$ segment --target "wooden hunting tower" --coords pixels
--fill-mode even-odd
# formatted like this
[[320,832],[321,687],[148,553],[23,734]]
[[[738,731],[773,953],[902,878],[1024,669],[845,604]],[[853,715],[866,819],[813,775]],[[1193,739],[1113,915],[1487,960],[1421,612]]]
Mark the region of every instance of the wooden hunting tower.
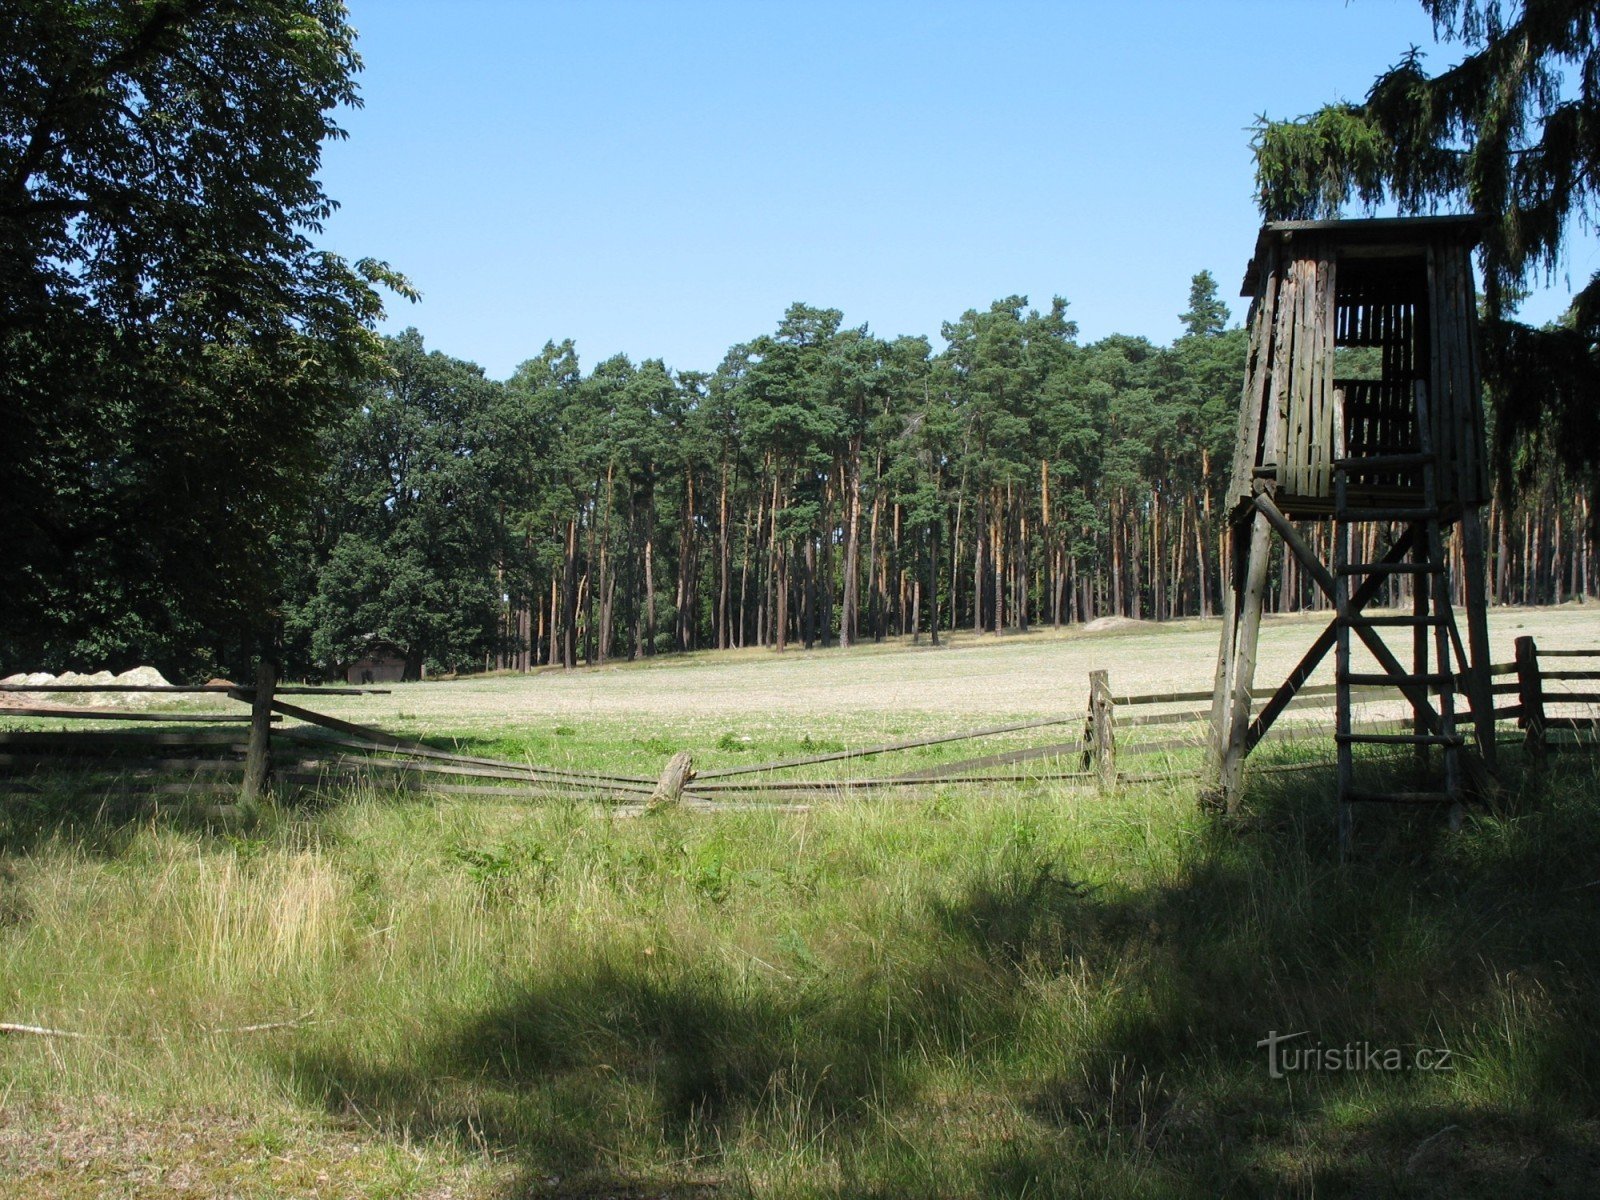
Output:
[[[1229,496],[1233,543],[1213,711],[1213,784],[1228,805],[1236,799],[1243,760],[1331,647],[1336,649],[1341,830],[1348,834],[1349,804],[1365,800],[1456,803],[1463,797],[1462,769],[1482,784],[1487,775],[1455,729],[1454,698],[1468,695],[1482,755],[1492,757],[1481,509],[1488,497],[1472,263],[1479,222],[1469,217],[1273,222],[1262,228],[1242,293],[1252,298],[1249,348]],[[1273,532],[1334,602],[1335,619],[1264,708],[1253,714],[1251,700],[1257,642]],[[1371,741],[1412,744],[1424,761],[1431,746],[1442,750],[1443,786],[1404,793],[1357,792],[1352,783],[1352,746]],[[1415,731],[1405,735],[1352,734],[1349,687],[1380,683],[1396,686],[1411,704]],[[1454,525],[1462,535],[1470,657],[1455,626],[1444,541]],[[1410,615],[1368,615],[1363,611],[1391,578],[1416,577]],[[1331,521],[1333,563],[1320,561],[1293,521]],[[1351,562],[1352,527],[1377,522],[1379,537],[1358,537],[1357,546],[1388,540],[1373,562]],[[1411,630],[1412,664],[1404,668],[1377,631],[1387,626]],[[1384,673],[1353,674],[1350,663],[1351,633],[1364,642]]]

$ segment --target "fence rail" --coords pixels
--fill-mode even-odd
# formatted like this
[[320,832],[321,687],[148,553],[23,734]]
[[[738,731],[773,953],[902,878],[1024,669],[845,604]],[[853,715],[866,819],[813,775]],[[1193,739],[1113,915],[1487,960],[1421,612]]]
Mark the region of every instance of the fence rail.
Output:
[[[117,776],[136,795],[236,787],[243,798],[259,794],[269,781],[300,788],[362,780],[388,787],[515,800],[579,795],[604,796],[633,807],[660,799],[668,777],[571,770],[464,754],[314,711],[281,697],[390,694],[382,688],[279,686],[270,664],[265,664],[253,685],[0,685],[0,692],[139,692],[221,695],[250,709],[223,713],[141,712],[42,705],[0,708],[0,716],[96,721],[165,722],[165,730],[0,730],[0,771],[11,773],[60,766],[66,760],[93,776]],[[876,790],[1028,782],[1103,789],[1123,783],[1194,775],[1198,771],[1170,758],[1165,770],[1128,773],[1133,761],[1200,751],[1208,744],[1210,690],[1117,694],[1105,670],[1090,675],[1088,709],[1076,714],[1046,717],[756,763],[681,772],[671,795],[699,808],[748,808],[751,798],[819,794],[861,794]],[[1600,681],[1600,647],[1540,650],[1530,637],[1521,637],[1514,661],[1490,666],[1492,696],[1516,699],[1492,710],[1495,722],[1514,722],[1531,761],[1542,765],[1548,754],[1596,745],[1600,689],[1582,690],[1568,685]],[[1079,726],[1075,737],[872,775],[777,779],[787,773],[1063,726]],[[1335,702],[1337,688],[1331,684],[1302,687],[1284,707],[1277,688],[1253,688],[1255,716],[1275,705],[1288,711],[1325,709]],[[1332,738],[1326,720],[1281,721],[1267,735],[1274,742]],[[1357,721],[1352,731],[1378,735],[1409,731],[1413,720],[1403,717]],[[1392,686],[1351,689],[1356,700],[1404,702]],[[1128,733],[1185,726],[1192,731],[1147,741]],[[0,782],[0,791],[37,792],[39,784],[14,777]],[[1459,681],[1445,676],[1433,688],[1466,694]],[[1316,764],[1272,764],[1259,771],[1299,769]],[[1566,666],[1576,659],[1595,659],[1595,670]],[[1543,670],[1545,660],[1564,660],[1560,669]]]

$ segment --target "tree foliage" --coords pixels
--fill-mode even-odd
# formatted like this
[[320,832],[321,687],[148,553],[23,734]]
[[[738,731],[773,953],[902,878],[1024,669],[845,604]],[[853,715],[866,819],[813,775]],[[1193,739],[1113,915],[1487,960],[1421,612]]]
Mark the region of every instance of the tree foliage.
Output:
[[155,0],[117,5],[84,0],[15,0],[0,17],[0,428],[0,554],[11,582],[0,618],[0,653],[37,662],[98,661],[159,654],[167,661],[202,660],[241,643],[265,622],[276,582],[265,547],[287,512],[301,505],[318,467],[317,436],[349,403],[375,360],[376,281],[405,287],[381,262],[348,263],[316,249],[310,240],[334,207],[317,180],[321,145],[340,134],[331,114],[355,101],[353,32],[333,0]]
[[1511,306],[1520,284],[1556,264],[1573,218],[1593,215],[1600,195],[1600,12],[1590,0],[1421,0],[1441,41],[1461,43],[1468,52],[1450,68],[1430,77],[1415,47],[1373,83],[1362,104],[1332,104],[1299,121],[1259,121],[1255,142],[1261,208],[1270,220],[1334,216],[1353,199],[1370,208],[1392,200],[1405,214],[1448,208],[1481,214],[1490,221],[1485,235],[1486,299],[1495,316]]

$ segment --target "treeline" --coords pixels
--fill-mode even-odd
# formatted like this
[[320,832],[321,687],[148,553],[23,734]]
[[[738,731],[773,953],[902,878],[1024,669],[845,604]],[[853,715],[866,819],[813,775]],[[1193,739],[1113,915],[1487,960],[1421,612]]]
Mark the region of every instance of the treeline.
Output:
[[[999,632],[1117,615],[1157,620],[1216,612],[1226,556],[1223,503],[1245,352],[1244,331],[1230,328],[1211,275],[1194,277],[1181,335],[1170,347],[1118,334],[1084,346],[1059,297],[1043,312],[1014,295],[945,325],[938,351],[924,338],[885,338],[844,325],[839,311],[793,304],[773,331],[734,347],[709,374],[615,356],[584,374],[572,342],[551,343],[501,384],[475,366],[426,349],[414,330],[388,342],[388,374],[359,411],[325,434],[329,468],[313,515],[281,554],[293,569],[281,632],[290,661],[312,670],[352,659],[378,640],[403,648],[410,671],[591,663],[699,648],[818,646],[961,629]],[[1501,600],[1540,602],[1594,589],[1585,508],[1549,471],[1549,487],[1511,515],[1496,514],[1495,592]],[[1279,568],[1272,595],[1280,609],[1316,603],[1294,567]]]

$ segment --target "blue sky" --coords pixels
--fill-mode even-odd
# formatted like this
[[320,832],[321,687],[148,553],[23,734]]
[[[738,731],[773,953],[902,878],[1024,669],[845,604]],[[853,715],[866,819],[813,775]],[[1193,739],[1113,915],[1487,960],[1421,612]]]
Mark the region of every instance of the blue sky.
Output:
[[[350,138],[327,149],[322,178],[340,207],[322,242],[345,255],[386,258],[424,293],[418,305],[392,299],[387,331],[417,325],[430,347],[477,362],[499,379],[550,340],[573,337],[586,368],[616,352],[709,371],[730,345],[771,329],[791,300],[833,307],[882,335],[938,334],[941,323],[1002,296],[1025,293],[1038,308],[1063,294],[1087,341],[1118,331],[1170,342],[1194,272],[1210,268],[1241,319],[1237,289],[1258,228],[1248,140],[1255,115],[1296,116],[1334,98],[1354,98],[1411,43],[1426,48],[1434,69],[1454,60],[1413,0],[1036,3],[776,3],[348,0],[366,67],[360,81],[366,107],[341,116]],[[1571,289],[1565,279],[1524,307],[1527,320],[1554,317]],[[1574,252],[1566,273],[1580,285],[1600,264],[1592,239]]]

